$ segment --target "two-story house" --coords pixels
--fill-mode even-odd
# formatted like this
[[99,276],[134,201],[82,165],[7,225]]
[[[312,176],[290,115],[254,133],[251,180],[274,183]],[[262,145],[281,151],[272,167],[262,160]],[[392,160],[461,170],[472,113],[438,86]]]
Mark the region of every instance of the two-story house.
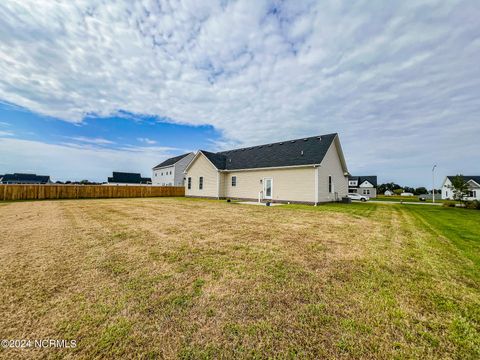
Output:
[[350,176],[348,180],[349,193],[356,193],[367,196],[373,198],[377,196],[377,176]]
[[185,176],[184,172],[187,166],[194,157],[195,155],[193,152],[189,153],[167,159],[153,168],[153,172],[152,181],[153,185],[168,186],[184,186],[184,180]]

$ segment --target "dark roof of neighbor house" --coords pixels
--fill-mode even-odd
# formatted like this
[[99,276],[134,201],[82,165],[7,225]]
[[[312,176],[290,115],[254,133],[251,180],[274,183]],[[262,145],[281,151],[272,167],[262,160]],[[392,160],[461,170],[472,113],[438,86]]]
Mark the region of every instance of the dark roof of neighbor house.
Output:
[[48,183],[50,180],[50,176],[24,173],[15,173],[13,174],[6,174],[2,176],[0,176],[2,182],[21,182],[38,183],[42,184],[43,183]]
[[[480,184],[480,175],[472,176],[462,175],[463,178],[465,182],[469,182],[467,181],[472,180],[479,184]],[[455,175],[451,176],[447,176],[448,179],[451,180],[457,176]]]
[[337,134],[335,133],[325,135],[291,140],[225,151],[214,153],[202,150],[201,151],[219,170],[232,170],[262,168],[292,166],[316,164],[320,164]]
[[182,159],[191,154],[191,152],[185,154],[170,158],[155,166],[153,169],[164,167],[168,166],[173,165]]
[[111,183],[133,183],[144,184],[151,183],[151,178],[149,178],[141,177],[141,174],[139,173],[117,172],[113,172],[113,176],[112,177],[108,177],[108,182]]
[[368,181],[370,183],[375,187],[377,186],[377,176],[350,176],[349,179],[349,181],[353,180],[357,180],[358,181],[358,185],[362,184],[364,181]]

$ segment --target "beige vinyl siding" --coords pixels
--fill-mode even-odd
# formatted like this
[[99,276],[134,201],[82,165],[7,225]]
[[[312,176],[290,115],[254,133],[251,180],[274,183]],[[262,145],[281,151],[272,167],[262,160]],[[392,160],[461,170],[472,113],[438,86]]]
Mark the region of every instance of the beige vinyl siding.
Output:
[[[319,169],[319,191],[319,202],[335,201],[335,193],[337,193],[338,200],[339,199],[348,193],[348,177],[344,175],[344,170],[341,163],[336,141],[333,141],[323,160]],[[329,176],[332,176],[333,192],[329,194]]]
[[[308,167],[262,170],[251,170],[225,173],[225,196],[233,198],[258,199],[259,193],[263,188],[263,184],[259,181],[265,178],[273,178],[273,183],[272,200],[285,201],[314,202],[315,194],[315,175],[313,166]],[[232,188],[231,181],[232,176],[237,176],[237,185]]]
[[[215,197],[218,197],[218,180],[217,176],[218,172],[211,162],[201,153],[194,161],[189,168],[186,175],[187,180],[185,184],[185,195],[188,196]],[[199,188],[199,178],[203,176],[203,188],[201,191]],[[187,184],[188,184],[188,177],[192,177],[192,187],[189,191]]]

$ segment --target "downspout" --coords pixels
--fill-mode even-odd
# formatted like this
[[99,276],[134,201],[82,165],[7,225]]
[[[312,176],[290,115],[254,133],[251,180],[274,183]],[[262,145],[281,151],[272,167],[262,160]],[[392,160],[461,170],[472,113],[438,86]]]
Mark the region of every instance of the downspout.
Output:
[[217,199],[220,200],[220,172],[221,171],[217,170]]
[[321,165],[314,165],[314,170],[315,182],[314,180],[315,185],[315,189],[314,193],[315,195],[315,199],[314,206],[318,206],[317,205],[319,201],[319,187],[318,189],[319,183],[319,166]]

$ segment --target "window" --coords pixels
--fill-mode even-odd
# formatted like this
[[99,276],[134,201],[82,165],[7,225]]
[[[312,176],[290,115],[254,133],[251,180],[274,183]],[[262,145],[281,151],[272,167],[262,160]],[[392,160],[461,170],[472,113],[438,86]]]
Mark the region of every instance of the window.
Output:
[[199,177],[199,190],[202,190],[203,188],[203,177]]
[[190,180],[192,180],[190,176],[189,178],[188,176],[187,187],[190,191],[191,187],[191,185],[192,181]]
[[162,171],[161,176],[163,176],[163,172]]
[[363,195],[370,195],[370,189],[363,189]]
[[237,178],[236,176],[232,176],[231,182],[231,186],[234,187],[235,187],[237,182]]
[[159,174],[155,173],[155,177],[157,177],[157,175]]
[[475,198],[476,196],[476,191],[468,191],[468,197],[472,197]]
[[333,188],[332,180],[332,176],[329,176],[328,179],[328,189],[329,193],[332,193],[332,186]]

